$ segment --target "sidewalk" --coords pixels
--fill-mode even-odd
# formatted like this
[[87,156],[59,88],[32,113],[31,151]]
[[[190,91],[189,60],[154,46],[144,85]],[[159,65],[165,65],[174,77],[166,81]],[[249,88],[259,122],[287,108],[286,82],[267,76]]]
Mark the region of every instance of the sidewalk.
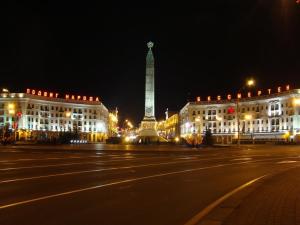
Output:
[[215,209],[209,214],[198,224],[205,225],[300,225],[300,167],[294,168],[265,179],[247,190],[243,190],[239,193],[223,202],[220,206]]

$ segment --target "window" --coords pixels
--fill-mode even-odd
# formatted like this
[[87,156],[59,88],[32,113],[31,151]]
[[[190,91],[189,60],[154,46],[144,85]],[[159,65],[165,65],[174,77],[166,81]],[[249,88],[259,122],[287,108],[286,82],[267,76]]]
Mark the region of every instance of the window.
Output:
[[221,110],[219,110],[218,113],[221,113]]
[[205,110],[203,110],[203,114],[205,114]]

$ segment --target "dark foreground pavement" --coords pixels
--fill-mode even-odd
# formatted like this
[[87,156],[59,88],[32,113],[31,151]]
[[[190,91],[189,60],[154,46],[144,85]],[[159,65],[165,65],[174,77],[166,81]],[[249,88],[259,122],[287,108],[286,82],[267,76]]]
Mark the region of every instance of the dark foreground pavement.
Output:
[[135,224],[152,225],[204,224],[299,224],[300,206],[300,148],[296,146],[245,146],[240,149],[235,148],[220,148],[200,150],[194,150],[179,148],[175,146],[160,147],[156,146],[140,147],[98,145],[88,147],[90,151],[82,150],[81,147],[72,148],[68,146],[60,147],[41,147],[33,146],[0,148],[0,225],[37,224],[73,224],[82,224],[86,225],[101,224],[108,225]]

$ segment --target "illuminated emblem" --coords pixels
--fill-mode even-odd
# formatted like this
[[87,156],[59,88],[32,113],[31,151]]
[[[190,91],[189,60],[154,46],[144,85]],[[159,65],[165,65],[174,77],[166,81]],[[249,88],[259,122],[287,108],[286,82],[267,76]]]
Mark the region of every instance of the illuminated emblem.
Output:
[[234,114],[235,113],[235,109],[233,107],[229,107],[227,110],[227,113],[230,114]]

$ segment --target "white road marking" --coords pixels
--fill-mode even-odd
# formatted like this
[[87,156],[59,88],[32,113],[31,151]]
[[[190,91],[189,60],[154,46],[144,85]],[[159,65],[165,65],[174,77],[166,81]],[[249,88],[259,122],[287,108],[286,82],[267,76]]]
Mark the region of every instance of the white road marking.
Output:
[[250,181],[236,188],[210,204],[197,214],[187,222],[183,225],[196,225],[209,213],[219,205],[227,199],[233,195],[247,187],[261,179],[269,175],[267,174],[266,174]]
[[[97,164],[104,165],[100,163],[120,162],[129,161],[133,161],[143,159],[143,160],[146,159],[158,158],[156,157],[149,157],[147,158],[138,158],[128,159],[124,158],[123,160],[108,160],[104,161],[86,162],[70,163],[56,164],[52,164],[44,165],[32,166],[16,167],[4,168],[0,168],[0,171],[6,171],[13,170],[26,169],[41,168],[56,167],[63,166],[76,165],[93,164]],[[161,157],[158,159],[165,158],[169,158],[167,157]],[[13,162],[11,161],[5,161],[8,162]]]
[[285,160],[287,161],[281,161],[276,163],[279,164],[284,164],[295,163],[299,161],[293,161]]
[[197,168],[179,171],[172,172],[166,173],[162,173],[148,176],[140,177],[124,180],[108,183],[101,185],[93,186],[85,188],[77,189],[69,191],[51,195],[44,196],[27,200],[13,203],[5,205],[0,205],[0,210],[12,207],[31,203],[39,201],[53,198],[63,196],[69,195],[73,194],[87,191],[106,187],[116,185],[144,180],[154,178],[160,177],[177,174],[184,173],[192,172],[206,169],[217,168],[225,165],[219,164],[221,165],[216,165],[214,166]]
[[[0,184],[6,183],[10,183],[19,181],[23,181],[30,180],[46,178],[62,176],[79,174],[106,171],[122,169],[127,169],[145,167],[156,166],[161,165],[165,165],[183,163],[188,163],[186,162],[181,161],[178,161],[174,162],[157,163],[149,164],[145,164],[133,166],[115,167],[107,168],[103,169],[89,170],[80,171],[63,173],[54,174],[38,176],[21,178],[6,180],[0,181]],[[193,161],[188,161],[191,162],[198,161],[200,160],[195,160]]]
[[[197,168],[171,172],[165,173],[156,174],[148,176],[140,177],[124,180],[108,183],[101,185],[93,186],[85,188],[77,189],[65,192],[49,195],[31,199],[13,203],[4,205],[0,205],[0,210],[16,206],[23,205],[43,200],[50,199],[57,197],[69,195],[96,189],[127,183],[144,180],[154,178],[178,174],[193,172],[202,170],[209,169],[217,168],[227,166],[245,164],[249,164],[254,162],[271,161],[269,160],[258,160],[256,161],[250,161],[234,163],[223,164],[219,164],[214,166],[202,167]],[[263,176],[255,179],[235,189],[231,192],[227,194],[210,205],[209,206],[210,210],[211,210],[226,199],[238,191],[251,184],[262,178],[267,175]]]
[[252,158],[237,158],[235,159],[230,160],[232,161],[245,161],[252,160]]

